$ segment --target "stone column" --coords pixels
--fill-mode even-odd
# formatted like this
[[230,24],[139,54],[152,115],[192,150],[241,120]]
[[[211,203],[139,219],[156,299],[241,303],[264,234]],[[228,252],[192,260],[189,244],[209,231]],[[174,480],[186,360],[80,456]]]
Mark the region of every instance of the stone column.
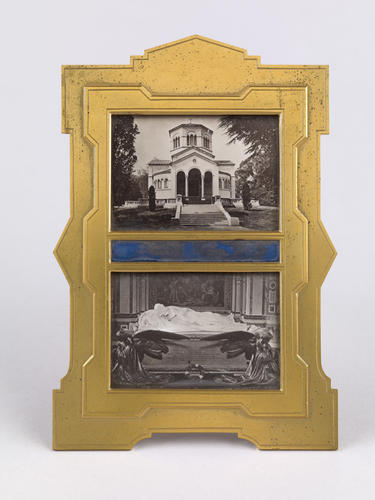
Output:
[[216,174],[213,173],[212,178],[212,195],[214,196],[219,195],[219,187],[218,174],[214,173]]
[[172,168],[171,167],[171,198],[176,198],[177,194],[177,174],[175,169],[174,173]]
[[231,175],[231,198],[234,199],[235,197],[235,176],[233,175]]
[[185,197],[188,197],[189,193],[188,192],[188,176],[185,172]]
[[204,185],[204,173],[201,173],[201,198],[203,199],[205,198]]

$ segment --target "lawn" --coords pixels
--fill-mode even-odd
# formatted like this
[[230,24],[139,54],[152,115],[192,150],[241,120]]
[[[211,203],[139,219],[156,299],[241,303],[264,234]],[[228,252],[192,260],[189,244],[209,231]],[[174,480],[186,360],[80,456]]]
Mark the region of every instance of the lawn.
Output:
[[[112,225],[112,230],[117,231],[158,230],[181,231],[202,230],[202,226],[181,226],[172,222],[175,215],[175,209],[170,209],[158,208],[153,212],[149,211],[146,207],[128,208],[117,208],[113,210]],[[228,226],[228,228],[220,228],[220,230],[234,231],[247,229],[253,231],[273,231],[278,230],[279,224],[279,213],[278,209],[269,208],[254,210],[243,210],[235,208],[225,208],[232,217],[238,217],[240,221],[240,226]],[[215,227],[208,227],[203,230],[210,230],[218,231]]]
[[248,229],[254,231],[275,231],[279,229],[279,209],[268,208],[249,210],[243,210],[235,208],[227,208],[228,213],[233,217],[238,217],[240,220],[240,226]]
[[173,227],[171,220],[175,214],[175,209],[171,209],[157,208],[154,212],[150,211],[145,207],[139,207],[135,208],[117,208],[113,210],[112,223],[112,230],[130,230],[167,229]]

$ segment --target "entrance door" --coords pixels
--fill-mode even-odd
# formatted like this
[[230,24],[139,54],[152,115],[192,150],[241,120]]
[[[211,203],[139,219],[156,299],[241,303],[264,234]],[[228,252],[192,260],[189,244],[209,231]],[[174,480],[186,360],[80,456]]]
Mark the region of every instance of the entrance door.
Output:
[[188,193],[189,199],[192,198],[196,198],[196,202],[201,200],[201,174],[199,170],[195,168],[191,170],[190,171],[188,175]]
[[177,194],[179,194],[183,196],[184,197],[186,196],[185,191],[185,173],[183,172],[178,172],[177,175]]

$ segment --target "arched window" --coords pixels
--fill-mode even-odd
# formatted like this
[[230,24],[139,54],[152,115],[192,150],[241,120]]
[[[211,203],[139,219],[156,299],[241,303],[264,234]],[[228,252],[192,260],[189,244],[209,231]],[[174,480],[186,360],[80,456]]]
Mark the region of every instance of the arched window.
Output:
[[176,142],[177,146],[175,147],[180,147],[180,137],[177,137]]
[[187,145],[189,146],[196,145],[197,143],[197,136],[194,134],[188,134],[187,139]]
[[168,179],[164,179],[164,188],[168,188]]
[[204,147],[208,149],[210,146],[209,142],[209,138],[206,136],[204,136],[203,141],[203,143]]

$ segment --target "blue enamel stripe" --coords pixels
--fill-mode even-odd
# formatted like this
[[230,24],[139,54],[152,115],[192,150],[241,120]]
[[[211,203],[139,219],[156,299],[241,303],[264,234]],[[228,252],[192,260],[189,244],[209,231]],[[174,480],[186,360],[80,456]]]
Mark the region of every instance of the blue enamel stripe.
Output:
[[112,261],[115,262],[279,262],[280,256],[280,250],[279,241],[236,240],[216,241],[205,240],[200,241],[124,241],[116,240],[112,242]]

